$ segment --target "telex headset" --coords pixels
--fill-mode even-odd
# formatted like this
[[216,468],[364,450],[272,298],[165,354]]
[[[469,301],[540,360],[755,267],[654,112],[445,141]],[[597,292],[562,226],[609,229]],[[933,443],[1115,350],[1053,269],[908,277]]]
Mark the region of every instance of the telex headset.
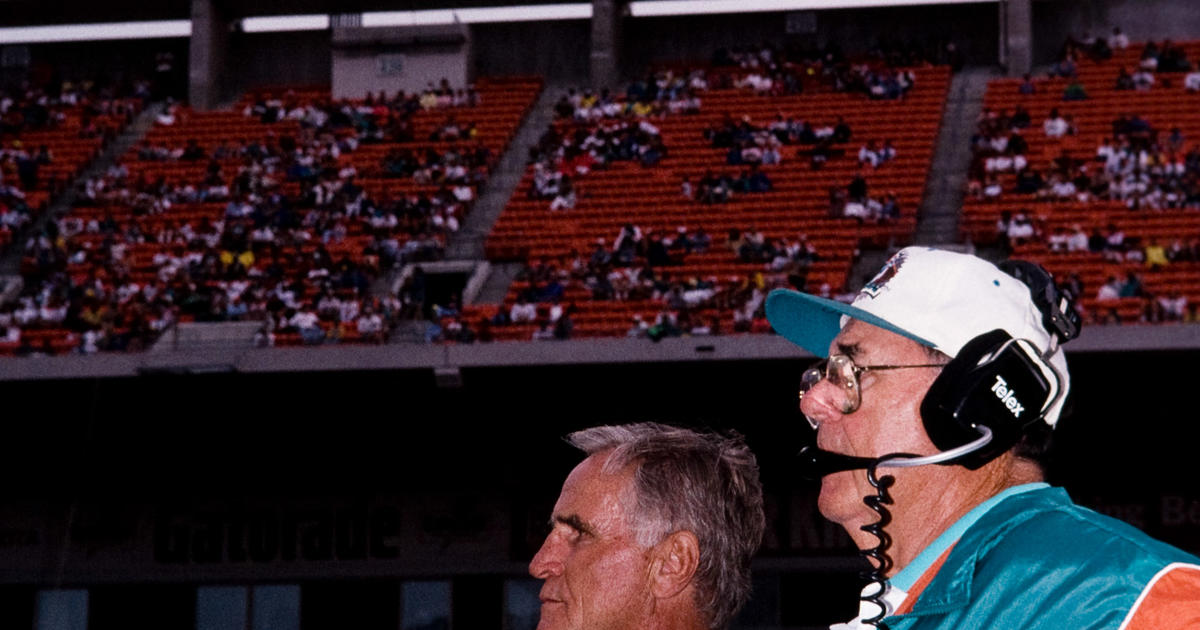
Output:
[[1012,338],[1005,330],[995,329],[969,341],[944,368],[927,393],[921,405],[921,413],[925,429],[934,445],[942,452],[967,444],[980,435],[980,425],[991,429],[992,437],[988,443],[947,463],[960,464],[972,470],[977,469],[1015,445],[1030,426],[1042,420],[1063,395],[1060,376],[1048,360],[1060,344],[1079,336],[1080,320],[1070,295],[1059,291],[1051,275],[1039,265],[1024,261],[1003,261],[998,268],[1029,286],[1033,301],[1042,315],[1042,324],[1052,338],[1044,354],[1028,340]]

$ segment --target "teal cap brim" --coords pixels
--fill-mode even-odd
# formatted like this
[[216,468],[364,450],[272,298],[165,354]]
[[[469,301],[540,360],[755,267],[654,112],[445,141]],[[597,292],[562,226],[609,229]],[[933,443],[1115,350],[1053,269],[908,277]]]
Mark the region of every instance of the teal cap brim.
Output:
[[841,329],[841,318],[845,316],[868,323],[911,339],[920,344],[933,347],[932,343],[864,310],[845,303],[787,289],[776,289],[766,297],[765,312],[768,320],[778,334],[811,353],[823,358],[828,356],[830,345]]

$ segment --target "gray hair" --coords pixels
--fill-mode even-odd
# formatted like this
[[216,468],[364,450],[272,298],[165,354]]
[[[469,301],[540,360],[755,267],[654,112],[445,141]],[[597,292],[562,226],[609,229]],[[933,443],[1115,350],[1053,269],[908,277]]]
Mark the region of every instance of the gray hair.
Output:
[[706,433],[654,423],[595,427],[570,434],[566,440],[589,455],[611,450],[602,470],[612,474],[634,465],[633,499],[636,506],[629,517],[639,545],[650,548],[673,532],[687,530],[697,537],[701,551],[696,576],[696,603],[712,630],[725,628],[750,596],[750,561],[761,542],[765,525],[761,484],[756,458],[739,433]]

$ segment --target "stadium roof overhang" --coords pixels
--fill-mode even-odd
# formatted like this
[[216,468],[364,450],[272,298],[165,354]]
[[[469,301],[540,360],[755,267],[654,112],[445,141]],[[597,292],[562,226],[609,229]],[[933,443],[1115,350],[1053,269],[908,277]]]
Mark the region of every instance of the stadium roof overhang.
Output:
[[[359,0],[332,5],[326,0],[254,0],[222,8],[233,26],[244,32],[289,32],[326,30],[335,23],[365,27],[495,23],[591,19],[591,2],[525,2],[521,4],[499,4],[494,0],[469,0],[454,2],[384,2],[377,0]],[[191,2],[172,0],[150,5],[123,0],[103,4],[103,13],[94,12],[95,3],[74,7],[74,3],[36,3],[23,0],[0,1],[8,26],[0,27],[0,45],[38,43],[189,37],[191,33]],[[954,4],[995,4],[999,0],[634,0],[627,2],[627,14],[634,18],[763,12],[780,12]]]

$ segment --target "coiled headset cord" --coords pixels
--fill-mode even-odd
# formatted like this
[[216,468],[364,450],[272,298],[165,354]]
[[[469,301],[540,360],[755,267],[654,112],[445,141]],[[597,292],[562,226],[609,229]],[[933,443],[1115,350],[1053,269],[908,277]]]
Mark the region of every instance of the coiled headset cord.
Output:
[[875,547],[859,551],[872,564],[871,570],[862,572],[860,576],[876,587],[863,595],[860,599],[878,606],[879,612],[872,617],[863,619],[862,623],[884,630],[890,629],[882,620],[889,614],[884,598],[887,588],[887,574],[893,566],[893,562],[887,552],[892,543],[892,538],[884,529],[892,520],[892,515],[886,506],[894,503],[889,490],[896,480],[892,475],[878,476],[876,469],[890,467],[902,468],[949,463],[962,456],[980,449],[992,440],[993,432],[988,426],[978,425],[974,427],[980,434],[979,438],[961,446],[931,455],[921,456],[909,453],[892,453],[874,459],[841,455],[807,447],[800,455],[807,457],[804,462],[815,477],[819,477],[836,472],[865,468],[868,481],[877,493],[863,498],[864,504],[880,516],[874,523],[861,526],[861,530],[876,537],[879,542]]
[[879,515],[879,519],[873,523],[861,526],[861,530],[875,536],[879,541],[875,547],[864,549],[860,552],[872,565],[871,569],[862,573],[861,577],[871,582],[866,588],[875,587],[865,593],[860,599],[878,606],[878,613],[872,617],[863,619],[862,623],[884,630],[889,630],[889,626],[882,621],[888,614],[888,608],[884,598],[887,588],[887,574],[894,564],[886,552],[891,547],[892,539],[884,529],[892,520],[892,515],[886,506],[894,503],[889,491],[896,478],[890,475],[877,478],[876,469],[883,461],[879,460],[867,468],[867,478],[871,486],[876,489],[877,494],[864,497],[863,501],[868,507]]

